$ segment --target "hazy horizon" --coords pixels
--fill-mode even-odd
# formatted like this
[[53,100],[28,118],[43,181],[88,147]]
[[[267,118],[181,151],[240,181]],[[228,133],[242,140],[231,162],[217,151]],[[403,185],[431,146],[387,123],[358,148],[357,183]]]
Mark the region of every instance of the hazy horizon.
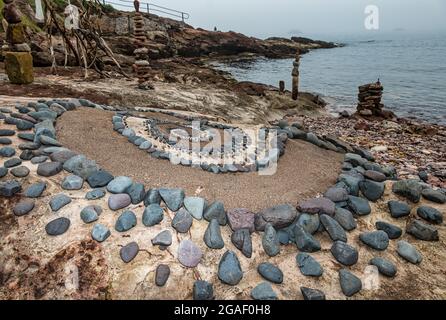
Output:
[[[368,34],[375,35],[380,33],[399,32],[415,33],[432,32],[446,32],[446,0],[426,0],[422,3],[414,0],[284,0],[267,1],[263,0],[247,0],[243,1],[227,0],[223,1],[211,0],[152,0],[142,0],[189,13],[191,17],[186,22],[194,26],[209,29],[216,27],[222,31],[234,31],[261,38],[276,36],[289,37],[293,35],[309,36],[313,35],[358,34]],[[376,5],[380,11],[380,29],[376,31],[365,30],[364,23],[366,16],[364,12],[367,5]]]

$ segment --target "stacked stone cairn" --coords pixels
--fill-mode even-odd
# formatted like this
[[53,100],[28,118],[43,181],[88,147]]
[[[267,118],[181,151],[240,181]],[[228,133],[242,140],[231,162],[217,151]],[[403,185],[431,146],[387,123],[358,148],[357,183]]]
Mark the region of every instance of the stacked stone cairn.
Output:
[[381,102],[383,90],[383,87],[379,80],[375,83],[372,83],[360,86],[359,89],[357,110],[361,116],[371,116],[373,115],[378,116],[382,115],[382,110],[384,106]]
[[134,33],[135,43],[137,48],[134,52],[135,57],[136,61],[133,67],[137,75],[138,79],[138,84],[139,88],[144,89],[153,89],[152,85],[149,82],[150,74],[149,76],[150,66],[148,59],[148,55],[147,38],[144,29],[144,20],[142,15],[139,11],[139,5],[138,1],[135,1],[134,29]]
[[2,14],[7,23],[6,36],[6,44],[1,48],[5,58],[5,69],[11,83],[16,84],[28,84],[34,82],[33,69],[33,63],[30,46],[25,41],[25,36],[20,13],[15,5],[14,0],[4,0],[4,7],[2,10]]
[[300,51],[298,51],[296,55],[295,61],[293,62],[292,79],[292,98],[293,100],[297,100],[298,96],[299,82],[299,76],[300,56]]

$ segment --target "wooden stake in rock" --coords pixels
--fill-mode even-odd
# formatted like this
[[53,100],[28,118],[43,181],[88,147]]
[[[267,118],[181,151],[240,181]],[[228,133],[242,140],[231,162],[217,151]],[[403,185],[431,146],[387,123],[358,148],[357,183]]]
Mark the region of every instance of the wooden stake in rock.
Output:
[[295,60],[293,63],[292,78],[292,98],[293,100],[297,100],[299,91],[299,76],[300,56],[300,52],[298,49]]
[[282,94],[284,93],[285,89],[285,83],[282,79],[280,82],[279,80],[279,93]]

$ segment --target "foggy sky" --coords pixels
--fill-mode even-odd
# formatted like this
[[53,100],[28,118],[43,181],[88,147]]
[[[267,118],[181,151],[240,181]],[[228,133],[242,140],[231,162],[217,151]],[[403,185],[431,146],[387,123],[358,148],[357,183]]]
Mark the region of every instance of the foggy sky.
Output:
[[191,17],[187,22],[195,27],[201,27],[207,29],[213,29],[215,25],[219,30],[226,31],[231,30],[262,38],[273,36],[309,35],[326,34],[355,34],[374,31],[367,31],[364,27],[364,10],[367,5],[376,5],[380,10],[380,32],[404,31],[409,32],[446,31],[446,0],[305,0],[141,0],[191,13]]

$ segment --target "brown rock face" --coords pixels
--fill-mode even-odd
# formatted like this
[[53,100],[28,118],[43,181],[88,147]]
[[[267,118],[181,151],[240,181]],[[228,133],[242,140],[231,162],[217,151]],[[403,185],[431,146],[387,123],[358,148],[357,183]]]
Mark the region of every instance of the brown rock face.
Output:
[[6,35],[6,39],[9,44],[20,44],[25,43],[25,38],[22,24],[20,23],[10,23],[8,26]]
[[34,81],[33,68],[33,62],[31,53],[27,52],[5,52],[5,66],[6,72],[11,83],[16,84],[29,84]]

